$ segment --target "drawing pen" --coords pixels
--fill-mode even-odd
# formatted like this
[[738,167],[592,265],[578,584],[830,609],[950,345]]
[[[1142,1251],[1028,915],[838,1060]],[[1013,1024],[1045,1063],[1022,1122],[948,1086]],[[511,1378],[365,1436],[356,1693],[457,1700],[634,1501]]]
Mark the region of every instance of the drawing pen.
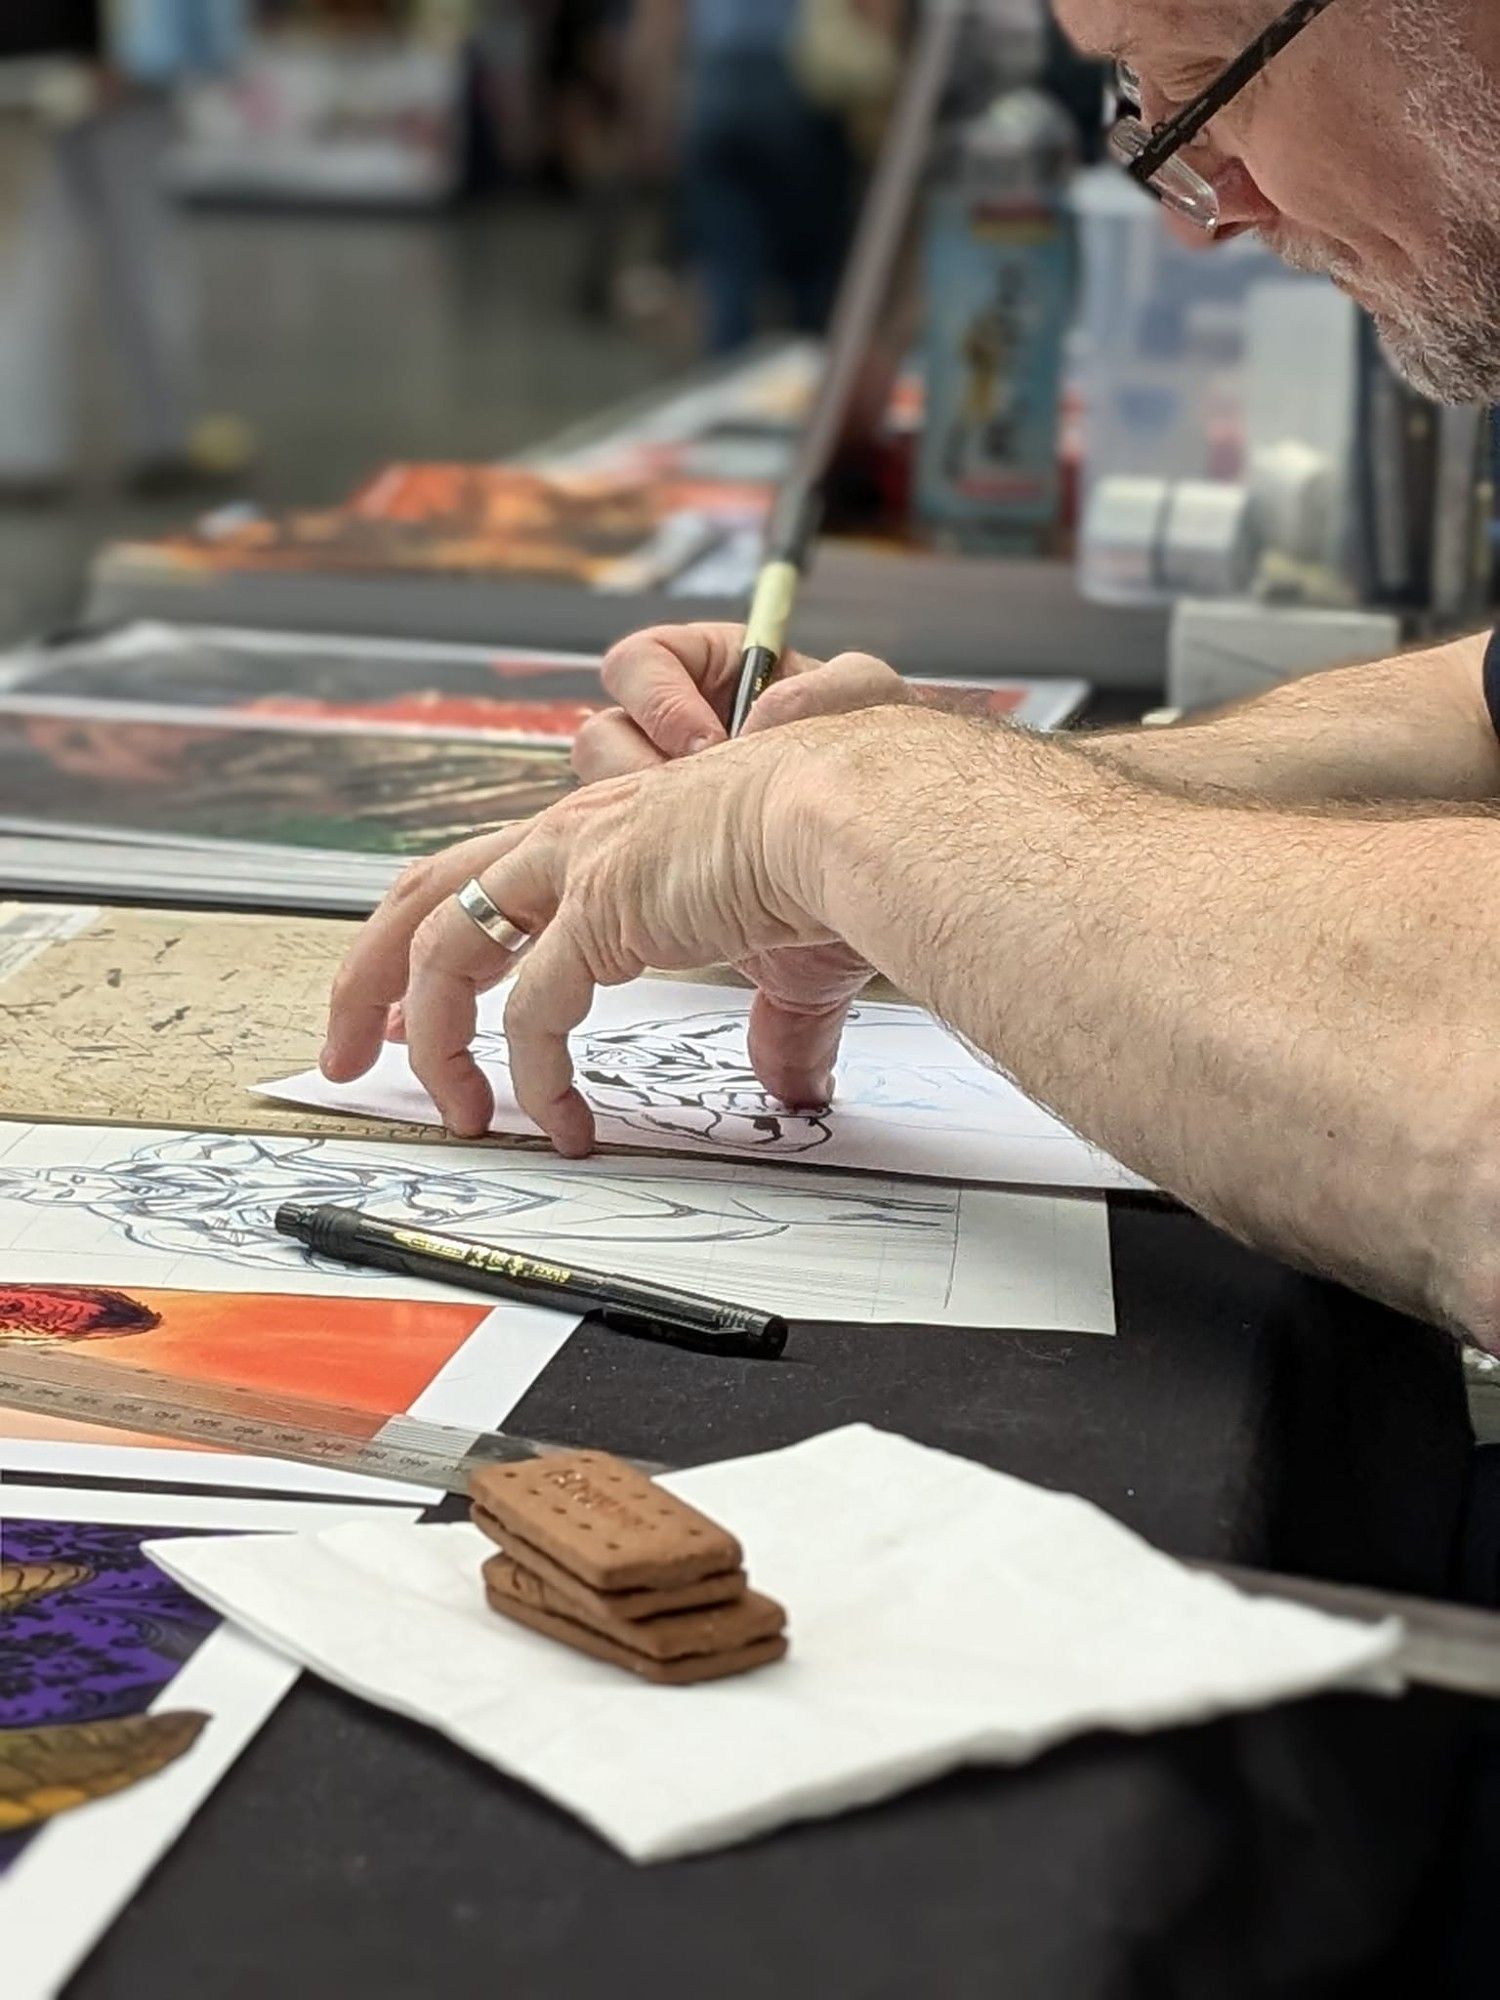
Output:
[[767,559],[759,572],[746,627],[729,727],[730,737],[740,734],[753,706],[772,681],[783,651],[801,571],[802,555],[791,553]]
[[771,1359],[784,1352],[788,1328],[783,1318],[638,1279],[554,1263],[519,1252],[371,1218],[352,1208],[286,1203],[276,1211],[275,1228],[315,1252],[354,1265],[392,1270],[426,1281],[451,1284],[488,1294],[556,1308],[574,1307],[595,1314],[611,1331],[705,1353]]

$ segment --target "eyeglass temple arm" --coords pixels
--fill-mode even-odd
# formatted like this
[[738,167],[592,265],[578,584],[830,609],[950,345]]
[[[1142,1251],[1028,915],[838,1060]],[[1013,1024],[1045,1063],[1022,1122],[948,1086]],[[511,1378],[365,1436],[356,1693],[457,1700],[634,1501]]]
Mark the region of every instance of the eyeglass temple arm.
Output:
[[1132,178],[1147,182],[1221,110],[1251,82],[1267,64],[1331,4],[1331,0],[1297,0],[1242,52],[1198,98],[1152,130],[1144,147],[1128,168]]

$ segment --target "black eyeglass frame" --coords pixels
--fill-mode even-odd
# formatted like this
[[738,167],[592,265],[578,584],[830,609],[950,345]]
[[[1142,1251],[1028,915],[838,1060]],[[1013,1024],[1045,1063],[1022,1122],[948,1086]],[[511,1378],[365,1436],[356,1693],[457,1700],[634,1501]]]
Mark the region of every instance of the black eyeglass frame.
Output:
[[1333,0],[1294,0],[1205,90],[1170,118],[1153,127],[1142,150],[1125,168],[1132,178],[1145,185],[1203,130],[1205,126],[1251,83],[1279,53],[1331,4]]

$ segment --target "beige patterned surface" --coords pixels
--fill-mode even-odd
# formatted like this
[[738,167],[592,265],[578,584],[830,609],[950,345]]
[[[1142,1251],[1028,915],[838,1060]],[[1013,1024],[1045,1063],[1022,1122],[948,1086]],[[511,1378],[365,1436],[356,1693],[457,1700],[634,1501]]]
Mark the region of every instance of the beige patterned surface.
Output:
[[[26,1121],[138,1125],[234,1132],[289,1133],[443,1143],[441,1131],[279,1105],[250,1094],[250,1085],[305,1069],[317,1059],[331,979],[358,926],[338,920],[100,908],[77,936],[54,939],[0,981],[0,1117]],[[36,921],[36,913],[65,908],[0,902],[0,945]],[[495,1143],[525,1147],[539,1142],[502,1138]],[[728,973],[697,973],[692,977],[733,979]]]
[[[248,1085],[307,1066],[317,1057],[330,983],[355,926],[331,920],[103,908],[77,937],[54,940],[0,985],[0,1115],[12,1119],[371,1137],[396,1137],[398,1128],[271,1104],[248,1094]],[[26,921],[24,905],[0,904],[0,926]],[[398,1133],[406,1143],[425,1135],[405,1126]]]

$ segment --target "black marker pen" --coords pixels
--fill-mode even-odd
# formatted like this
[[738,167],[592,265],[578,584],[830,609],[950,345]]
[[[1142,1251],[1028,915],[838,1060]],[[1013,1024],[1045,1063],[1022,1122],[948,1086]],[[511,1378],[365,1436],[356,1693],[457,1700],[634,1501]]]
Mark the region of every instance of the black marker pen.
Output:
[[593,1313],[612,1331],[700,1352],[771,1359],[784,1352],[788,1327],[782,1317],[715,1301],[647,1281],[552,1263],[530,1255],[368,1217],[352,1208],[287,1203],[277,1209],[276,1231],[299,1240],[314,1252],[355,1265],[398,1271],[413,1277],[534,1304]]

